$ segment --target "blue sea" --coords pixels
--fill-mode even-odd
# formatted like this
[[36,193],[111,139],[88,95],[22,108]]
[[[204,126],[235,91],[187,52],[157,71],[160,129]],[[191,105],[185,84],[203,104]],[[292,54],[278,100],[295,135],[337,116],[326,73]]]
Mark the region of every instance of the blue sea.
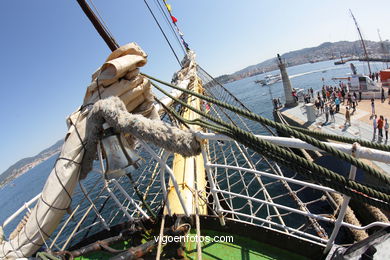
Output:
[[[58,155],[54,155],[44,162],[40,164],[4,187],[0,189],[0,223],[2,224],[9,216],[41,191]],[[247,78],[234,82],[226,84],[225,87],[230,91],[250,109],[254,112],[268,118],[272,119],[272,106],[271,97],[284,99],[283,88],[281,82],[276,83],[269,87],[262,87],[254,82],[255,80],[264,79],[265,73],[253,77]],[[287,68],[293,87],[305,89],[313,88],[315,90],[322,88],[323,82],[327,85],[337,85],[338,81],[331,80],[334,77],[344,77],[350,74],[350,65],[348,64],[334,66],[333,61],[327,61],[310,64],[310,63]],[[366,65],[360,62],[353,62],[359,73],[365,73],[367,70]],[[384,68],[384,65],[380,63],[372,63],[373,71],[377,71]],[[14,229],[18,221],[15,221],[5,229],[6,235]],[[273,71],[266,74],[276,74],[280,71]]]

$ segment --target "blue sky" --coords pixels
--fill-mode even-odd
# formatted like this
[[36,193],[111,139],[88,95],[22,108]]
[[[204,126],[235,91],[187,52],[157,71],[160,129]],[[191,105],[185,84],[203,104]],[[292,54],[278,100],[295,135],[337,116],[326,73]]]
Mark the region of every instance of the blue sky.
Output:
[[[79,7],[75,0],[24,0],[0,1],[0,25],[2,37],[0,43],[1,60],[0,105],[1,124],[0,131],[0,173],[21,158],[34,155],[64,136],[66,131],[65,118],[80,105],[91,75],[101,64],[110,52]],[[171,4],[173,13],[178,18],[178,24],[191,48],[197,52],[198,62],[214,76],[229,73],[273,57],[277,54],[318,45],[324,41],[357,40],[358,36],[348,11],[350,7],[357,18],[365,38],[369,40],[378,40],[377,30],[379,28],[383,39],[390,39],[390,28],[388,24],[388,10],[390,10],[390,1],[331,0],[325,1],[276,0],[272,1],[174,0],[166,0]],[[119,44],[135,41],[149,54],[148,63],[142,71],[168,81],[178,66],[166,43],[145,6],[142,0],[93,0]],[[156,8],[155,0],[148,0],[168,34],[178,54],[181,52]]]

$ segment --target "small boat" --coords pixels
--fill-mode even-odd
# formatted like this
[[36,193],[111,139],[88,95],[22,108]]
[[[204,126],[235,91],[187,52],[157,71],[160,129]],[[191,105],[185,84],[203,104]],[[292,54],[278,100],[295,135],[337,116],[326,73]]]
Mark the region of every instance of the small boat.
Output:
[[265,80],[266,84],[264,85],[271,85],[279,81],[281,81],[281,77],[280,74],[275,75],[269,74],[270,75],[266,75]]
[[280,74],[276,74],[276,75],[269,74],[268,76],[267,74],[263,80],[255,80],[255,83],[257,83],[261,85],[262,86],[268,86],[273,84],[279,81],[281,81],[281,77]]
[[266,81],[264,79],[262,80],[255,80],[255,83],[262,85],[260,86],[266,85]]

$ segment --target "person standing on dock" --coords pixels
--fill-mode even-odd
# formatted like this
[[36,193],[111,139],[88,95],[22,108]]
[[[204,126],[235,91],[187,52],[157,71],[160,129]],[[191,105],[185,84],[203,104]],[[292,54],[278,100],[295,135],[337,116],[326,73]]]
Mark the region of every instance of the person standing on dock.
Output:
[[350,108],[346,107],[345,118],[345,124],[344,124],[345,126],[348,122],[349,126],[351,126],[350,115],[349,109]]
[[[358,106],[358,101],[357,97],[356,92],[353,92],[353,96],[356,103],[355,105]],[[359,101],[361,101],[360,99]]]
[[356,110],[356,102],[357,104],[355,96],[353,94],[351,97],[351,102],[353,110],[354,113]]
[[390,105],[390,87],[388,87],[388,96],[389,102],[388,102]]
[[324,100],[326,99],[320,99],[320,102],[321,114],[324,113]]
[[335,115],[335,110],[332,105],[330,105],[330,109],[329,111],[331,118],[331,122],[332,120],[334,124],[335,122],[335,118],[334,113]]
[[350,93],[348,93],[347,106],[350,106],[348,107],[352,106],[352,98]]
[[340,104],[341,102],[339,97],[336,97],[335,102],[334,100],[336,107],[336,111],[334,112],[338,113],[340,110]]
[[388,137],[389,125],[387,118],[386,117],[384,124],[385,135],[386,143],[388,141]]
[[376,119],[375,110],[375,101],[373,97],[371,100],[372,115],[370,116],[375,116]]
[[373,121],[373,140],[375,140],[377,127],[377,117],[375,114],[372,123]]
[[384,103],[385,101],[385,96],[383,86],[381,89],[381,102]]
[[378,132],[378,136],[380,141],[382,140],[383,136],[383,132],[384,120],[383,115],[380,115],[380,117],[377,122]]
[[324,101],[326,98],[326,91],[324,86],[322,89],[322,97]]
[[325,125],[328,121],[329,117],[329,105],[327,104],[325,104],[325,119],[326,117]]

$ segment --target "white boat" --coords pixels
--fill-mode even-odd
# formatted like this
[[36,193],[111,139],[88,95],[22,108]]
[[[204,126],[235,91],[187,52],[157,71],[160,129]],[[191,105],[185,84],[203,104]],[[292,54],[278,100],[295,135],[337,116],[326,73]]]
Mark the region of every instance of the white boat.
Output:
[[263,84],[268,86],[280,81],[281,81],[281,76],[280,74],[276,74],[274,75],[270,74],[265,76],[265,84]]

